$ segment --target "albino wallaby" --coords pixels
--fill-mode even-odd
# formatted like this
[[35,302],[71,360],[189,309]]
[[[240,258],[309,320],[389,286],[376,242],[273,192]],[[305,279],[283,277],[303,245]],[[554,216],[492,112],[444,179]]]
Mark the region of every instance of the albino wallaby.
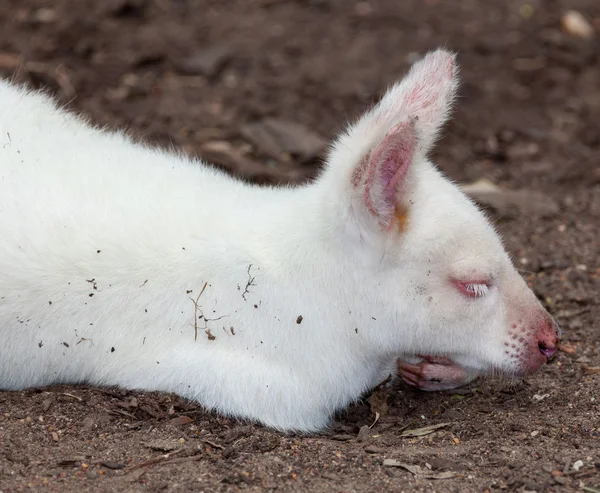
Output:
[[483,373],[525,375],[536,371],[556,351],[559,329],[513,267],[496,233],[479,210],[428,161],[427,155],[448,115],[457,87],[457,69],[453,54],[438,49],[416,63],[405,78],[390,89],[379,104],[335,140],[323,170],[314,182],[292,189],[248,185],[193,159],[133,143],[127,136],[94,128],[58,107],[46,96],[0,81],[0,389],[13,389],[78,382],[176,393],[226,415],[252,419],[278,429],[310,431],[324,427],[334,411],[350,403],[399,368],[400,376],[411,385],[428,390],[456,387]]

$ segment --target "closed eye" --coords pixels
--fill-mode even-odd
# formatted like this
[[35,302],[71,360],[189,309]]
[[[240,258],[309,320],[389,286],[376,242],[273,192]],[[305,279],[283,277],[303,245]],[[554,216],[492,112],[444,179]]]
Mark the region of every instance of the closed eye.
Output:
[[454,283],[460,292],[464,295],[473,298],[477,298],[485,296],[489,293],[489,289],[490,287],[488,283],[483,281],[470,281],[466,282],[460,281],[454,281]]

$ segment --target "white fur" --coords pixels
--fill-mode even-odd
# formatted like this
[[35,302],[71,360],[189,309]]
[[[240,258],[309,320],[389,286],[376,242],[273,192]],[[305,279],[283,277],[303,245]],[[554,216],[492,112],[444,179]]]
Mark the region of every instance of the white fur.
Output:
[[[324,171],[314,183],[296,188],[264,188],[245,184],[194,160],[136,144],[122,134],[97,130],[58,108],[46,97],[0,81],[0,388],[10,389],[78,382],[174,392],[224,414],[257,420],[271,427],[309,431],[324,427],[332,414],[393,372],[396,359],[425,353],[445,355],[474,372],[524,372],[522,360],[505,352],[510,323],[537,318],[543,311],[512,266],[495,233],[473,204],[424,157],[446,118],[456,87],[456,75],[444,78],[453,57],[440,50],[428,56],[372,110],[334,144]],[[409,211],[407,230],[383,229],[364,206],[361,193],[350,185],[351,175],[361,158],[379,143],[393,125],[415,115],[419,145],[400,194]],[[486,295],[469,300],[451,285],[449,278],[494,280]]]

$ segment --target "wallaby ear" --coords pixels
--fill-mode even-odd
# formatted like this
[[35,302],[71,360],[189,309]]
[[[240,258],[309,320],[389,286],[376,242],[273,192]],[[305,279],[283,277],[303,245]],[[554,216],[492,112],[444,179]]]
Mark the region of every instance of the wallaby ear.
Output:
[[335,143],[328,168],[333,180],[345,182],[340,184],[346,193],[350,193],[351,202],[359,207],[351,207],[358,213],[363,211],[376,220],[380,228],[387,230],[392,226],[395,217],[402,216],[403,209],[402,192],[406,190],[411,168],[414,163],[424,159],[438,135],[440,128],[447,120],[458,85],[457,70],[454,55],[444,50],[438,50],[427,55],[413,66],[405,78],[393,86],[385,95],[377,106],[367,113]]
[[389,131],[378,145],[364,156],[354,170],[351,180],[352,187],[357,191],[368,211],[377,219],[380,226],[384,229],[388,229],[391,225],[398,208],[398,196],[401,188],[404,184],[409,167],[413,160],[417,143],[417,136],[415,126],[415,120],[411,118],[398,124]]
[[458,87],[458,69],[454,54],[440,49],[428,54],[421,60],[413,65],[408,74],[388,91],[377,106],[365,118],[375,125],[393,126],[395,122],[409,118],[415,118],[421,151],[428,152],[439,135],[440,128],[448,120]]

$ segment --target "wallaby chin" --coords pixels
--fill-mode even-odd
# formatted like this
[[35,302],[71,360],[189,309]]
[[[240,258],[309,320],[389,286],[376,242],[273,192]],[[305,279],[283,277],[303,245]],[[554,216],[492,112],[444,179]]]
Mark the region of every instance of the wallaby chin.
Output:
[[427,55],[372,109],[335,141],[321,176],[314,183],[294,189],[261,188],[244,184],[198,162],[135,144],[122,135],[100,131],[56,107],[48,98],[0,81],[0,134],[11,137],[0,149],[0,386],[7,389],[77,382],[173,392],[227,415],[253,419],[282,430],[314,431],[327,425],[329,416],[396,371],[396,358],[403,358],[398,374],[409,384],[428,391],[456,387],[485,372],[532,373],[556,350],[558,328],[513,268],[495,232],[475,206],[426,159],[448,115],[458,86],[455,56],[441,49]]

